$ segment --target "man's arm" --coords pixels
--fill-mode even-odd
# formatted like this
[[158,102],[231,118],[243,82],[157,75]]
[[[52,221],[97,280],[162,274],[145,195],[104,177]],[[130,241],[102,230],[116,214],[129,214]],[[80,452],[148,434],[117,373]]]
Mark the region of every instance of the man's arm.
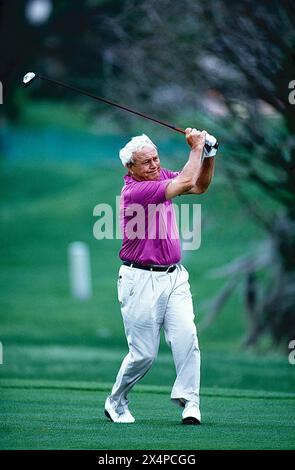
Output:
[[190,192],[194,189],[202,173],[202,154],[205,141],[206,132],[204,131],[200,132],[195,129],[187,128],[185,132],[187,141],[191,148],[191,149],[188,161],[178,176],[175,178],[167,185],[165,193],[166,199],[171,199],[176,196]]
[[214,173],[215,160],[214,157],[208,157],[204,158],[199,177],[198,178],[194,187],[182,194],[201,194],[205,192],[208,188],[212,180]]

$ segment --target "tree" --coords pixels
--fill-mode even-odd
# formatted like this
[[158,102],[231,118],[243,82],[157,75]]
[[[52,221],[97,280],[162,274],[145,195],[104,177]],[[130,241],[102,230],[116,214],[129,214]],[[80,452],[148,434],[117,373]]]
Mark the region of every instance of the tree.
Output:
[[[266,241],[258,249],[220,271],[229,275],[229,280],[212,304],[208,323],[214,317],[234,290],[239,279],[245,283],[245,308],[250,321],[244,344],[253,345],[267,332],[277,346],[295,338],[295,153],[295,105],[289,102],[290,84],[295,78],[295,16],[294,5],[291,1],[219,0],[173,2],[169,0],[126,0],[119,2],[112,0],[85,0],[54,2],[54,11],[49,23],[42,31],[31,30],[24,22],[24,6],[26,2],[22,0],[16,17],[12,6],[14,2],[6,2],[6,25],[1,30],[0,44],[9,44],[9,49],[1,49],[2,70],[9,70],[10,104],[16,95],[16,76],[12,70],[36,63],[41,71],[54,70],[56,78],[75,75],[75,83],[120,102],[135,106],[163,117],[179,116],[179,125],[185,113],[195,114],[197,109],[202,110],[198,115],[200,119],[204,116],[203,97],[210,92],[225,110],[224,115],[215,118],[220,138],[226,147],[226,157],[223,161],[224,170],[236,194],[250,214],[265,229]],[[264,191],[273,202],[272,210],[265,211],[257,197],[257,190]],[[42,88],[42,94],[59,96],[57,89]],[[271,112],[271,118],[265,114],[266,108]]]
[[[21,81],[24,74],[29,71],[37,71],[41,73],[52,75],[56,78],[65,79],[97,93],[101,91],[104,74],[103,73],[105,50],[109,47],[115,36],[110,32],[106,32],[102,21],[105,16],[111,16],[120,13],[123,3],[112,0],[76,0],[72,2],[68,0],[52,0],[52,11],[47,21],[41,24],[34,24],[28,17],[27,8],[31,0],[16,0],[0,1],[0,79],[3,84],[5,98],[4,109],[7,118],[15,121],[19,119],[22,109]],[[44,84],[41,88],[36,87],[29,92],[34,96],[61,99],[73,99],[73,94],[65,94],[64,90]]]
[[[226,61],[239,73],[241,80],[224,89],[222,82],[218,87],[223,96],[230,111],[230,116],[237,124],[234,135],[236,140],[246,152],[241,152],[232,141],[226,170],[237,195],[250,213],[265,230],[267,234],[267,239],[257,252],[233,264],[228,271],[236,278],[239,273],[245,276],[245,303],[249,321],[249,329],[245,339],[245,345],[254,345],[265,332],[269,333],[276,345],[283,344],[287,349],[289,341],[295,337],[295,206],[294,202],[295,184],[295,108],[289,101],[289,83],[295,76],[295,36],[294,5],[290,2],[272,2],[270,9],[267,1],[257,3],[249,1],[230,3],[225,1],[219,2],[219,9],[217,13],[214,2],[207,2],[203,9],[203,14],[211,29],[211,40],[207,47],[208,52],[214,54],[222,61]],[[257,201],[243,191],[240,183],[241,175],[243,180],[258,187],[277,203],[272,213],[266,213]],[[269,125],[261,112],[261,103],[267,103],[275,113],[274,125]],[[267,268],[267,281],[258,281],[257,273],[263,268]],[[243,104],[243,119],[234,105],[237,99]],[[238,90],[243,83],[243,91]]]
[[[112,48],[112,62],[121,68],[120,82],[115,77],[109,82],[119,93],[123,93],[122,82],[126,94],[147,98],[153,108],[164,108],[169,114],[172,104],[183,108],[199,106],[201,95],[213,89],[227,109],[227,114],[219,122],[221,128],[227,129],[222,140],[227,142],[226,158],[223,163],[231,185],[251,216],[264,228],[267,238],[257,250],[220,271],[229,275],[229,280],[212,304],[207,323],[214,318],[233,291],[239,279],[243,279],[245,284],[245,307],[249,320],[249,327],[245,340],[245,345],[254,345],[265,333],[270,334],[274,344],[288,346],[288,342],[295,337],[295,206],[294,202],[295,182],[295,106],[289,102],[289,83],[295,79],[295,35],[294,6],[292,2],[242,0],[244,1],[172,2],[165,0],[151,0],[143,2],[135,9],[135,1],[125,1],[125,7],[118,22],[112,17],[122,40]],[[245,188],[251,186],[266,193],[273,202],[273,209],[266,212]],[[263,281],[259,280],[259,274],[263,269],[265,273]],[[272,118],[266,117],[265,109],[270,110]]]

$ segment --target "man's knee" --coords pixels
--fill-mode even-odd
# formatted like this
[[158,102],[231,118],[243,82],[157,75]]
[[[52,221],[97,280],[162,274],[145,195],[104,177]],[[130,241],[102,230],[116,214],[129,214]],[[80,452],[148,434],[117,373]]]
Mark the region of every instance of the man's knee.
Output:
[[168,346],[172,349],[176,348],[180,348],[184,350],[195,349],[199,350],[199,347],[198,338],[195,330],[188,330],[183,334],[179,335],[175,335],[171,337],[170,338],[167,334],[166,337],[166,342]]
[[134,351],[131,356],[132,356],[132,362],[137,365],[140,366],[151,367],[151,366],[156,358],[157,354],[156,352],[152,351],[148,351],[144,352],[140,351],[139,353],[138,350],[135,354]]
[[194,331],[192,332],[191,332],[186,335],[187,341],[187,347],[190,348],[197,350],[199,350],[199,344],[197,335],[195,331]]

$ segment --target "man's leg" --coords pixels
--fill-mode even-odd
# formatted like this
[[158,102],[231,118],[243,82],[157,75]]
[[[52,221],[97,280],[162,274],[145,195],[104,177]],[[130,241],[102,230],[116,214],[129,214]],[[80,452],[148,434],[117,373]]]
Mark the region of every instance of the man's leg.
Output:
[[112,401],[116,404],[116,408],[119,413],[123,411],[125,406],[128,404],[127,395],[132,388],[148,371],[151,367],[153,362],[157,355],[158,351],[160,336],[159,330],[157,331],[153,328],[148,328],[144,325],[125,326],[126,334],[128,338],[129,352],[125,357],[118,372],[115,383],[112,389],[111,396]]
[[127,394],[131,389],[148,371],[157,355],[159,346],[161,325],[157,317],[157,302],[151,273],[136,269],[122,267],[119,274],[118,289],[118,295],[120,303],[126,336],[129,348],[129,352],[123,360],[110,396],[110,400],[118,413],[121,414],[128,403]]
[[199,407],[200,368],[200,354],[196,328],[194,321],[194,316],[192,300],[188,280],[188,273],[182,265],[168,301],[164,323],[165,337],[168,345],[171,347],[177,375],[172,391],[171,396],[172,401],[183,407],[186,401],[193,402]]

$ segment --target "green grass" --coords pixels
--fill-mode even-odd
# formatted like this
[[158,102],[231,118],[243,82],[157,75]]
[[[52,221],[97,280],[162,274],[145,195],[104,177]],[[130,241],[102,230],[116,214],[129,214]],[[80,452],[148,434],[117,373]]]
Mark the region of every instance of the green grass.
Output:
[[[199,335],[202,353],[202,410],[205,424],[196,430],[179,426],[179,410],[169,403],[169,395],[175,376],[173,361],[167,345],[162,340],[159,357],[152,369],[132,393],[132,408],[138,422],[124,433],[103,418],[103,403],[127,348],[116,293],[116,281],[120,240],[95,240],[92,233],[94,222],[93,207],[102,202],[115,206],[115,195],[119,194],[122,183],[123,169],[112,164],[91,166],[61,161],[10,164],[3,167],[0,176],[1,191],[0,206],[1,241],[0,246],[0,338],[4,352],[4,364],[0,366],[1,412],[4,418],[0,448],[82,448],[119,449],[284,448],[294,448],[292,423],[294,419],[294,404],[290,396],[295,391],[295,368],[289,364],[287,358],[273,353],[265,357],[242,351],[240,346],[245,324],[241,291],[237,292],[213,324]],[[263,236],[261,230],[251,222],[237,202],[229,185],[216,172],[217,176],[209,192],[197,198],[189,196],[178,202],[202,202],[202,244],[200,250],[185,253],[184,263],[190,272],[190,281],[198,324],[205,316],[204,302],[212,298],[225,280],[210,277],[211,270],[250,250]],[[93,296],[89,301],[80,302],[70,297],[68,273],[68,244],[76,240],[86,241],[90,247],[93,283]],[[164,157],[163,166],[179,169],[179,163],[170,164]]]
[[79,387],[67,383],[43,384],[31,382],[29,386],[9,382],[2,386],[1,399],[5,409],[1,425],[1,449],[110,449],[110,443],[112,449],[182,449],[292,449],[294,445],[294,422],[289,415],[294,413],[294,398],[281,394],[271,394],[266,396],[253,392],[243,393],[224,390],[216,395],[205,391],[202,398],[203,422],[201,426],[183,426],[180,421],[181,409],[170,403],[168,391],[163,387],[150,388],[141,386],[137,392],[130,394],[131,407],[137,421],[133,424],[125,425],[111,423],[103,416],[103,406],[109,385],[96,387],[91,384],[84,384]]
[[[121,169],[98,167],[89,169],[78,165],[46,163],[38,165],[28,165],[20,164],[10,169],[2,180],[2,199],[0,205],[0,218],[2,226],[0,252],[2,268],[0,272],[1,294],[1,336],[3,341],[22,341],[96,344],[100,330],[108,332],[114,343],[125,344],[122,332],[119,309],[115,294],[117,270],[119,266],[118,252],[121,244],[120,240],[95,240],[92,233],[94,223],[93,210],[96,204],[104,202],[115,206],[115,196],[120,194],[123,173]],[[228,262],[251,247],[257,235],[261,235],[255,226],[248,221],[231,195],[229,188],[223,188],[223,182],[217,178],[208,195],[197,198],[203,205],[203,216],[204,224],[201,249],[185,253],[185,263],[190,273],[191,287],[197,313],[200,320],[205,313],[199,309],[201,302],[213,296],[223,280],[211,279],[207,276],[211,269]],[[71,299],[69,292],[67,257],[68,244],[76,239],[88,242],[91,252],[94,296],[90,301],[84,304]],[[238,343],[243,333],[242,305],[237,295],[219,320],[203,334],[203,341],[213,345],[222,338],[222,343]],[[236,221],[235,227],[225,223],[223,215]],[[186,197],[183,201],[197,201],[192,197]],[[241,224],[245,228],[240,231]]]
[[[1,374],[2,378],[29,380],[51,380],[86,381],[95,381],[99,383],[112,383],[124,356],[127,352],[127,347],[123,349],[110,343],[106,338],[102,347],[103,340],[92,346],[55,344],[50,345],[14,344],[4,343],[4,363],[1,367]],[[271,392],[293,392],[295,387],[295,380],[294,371],[286,359],[273,355],[259,358],[252,354],[246,354],[241,352],[209,351],[205,346],[202,350],[202,388],[212,387],[215,391],[220,388],[228,388],[244,390],[250,389],[258,391]],[[151,370],[141,381],[144,385],[164,385],[172,387],[175,377],[175,371],[171,353],[167,345],[162,343],[159,355]]]

